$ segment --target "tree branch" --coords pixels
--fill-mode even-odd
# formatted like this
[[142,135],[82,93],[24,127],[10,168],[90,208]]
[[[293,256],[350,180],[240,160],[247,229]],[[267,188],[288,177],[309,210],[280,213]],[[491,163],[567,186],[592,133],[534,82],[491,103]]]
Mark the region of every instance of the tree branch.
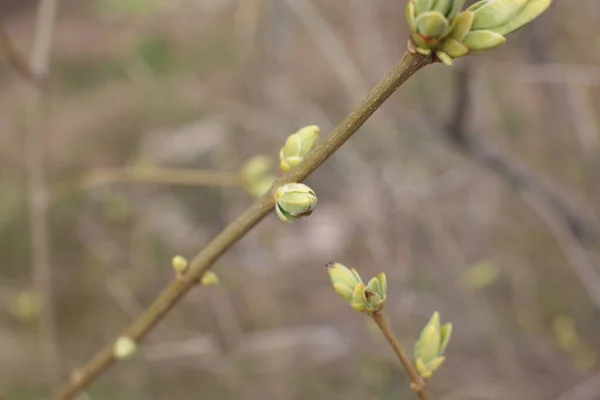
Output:
[[[217,259],[271,212],[275,206],[272,194],[274,189],[286,183],[303,181],[339,149],[393,93],[401,85],[417,71],[432,62],[432,58],[411,54],[407,52],[399,64],[386,76],[377,85],[360,105],[340,123],[326,139],[312,151],[302,163],[279,178],[269,193],[258,200],[228,226],[191,260],[189,273],[182,279],[174,279],[141,316],[122,332],[120,336],[126,336],[136,341],[140,340],[194,287],[205,272],[210,269]],[[115,362],[112,350],[113,342],[99,352],[85,365],[73,373],[69,382],[57,392],[54,398],[58,400],[72,399],[75,395],[90,384]]]
[[31,69],[28,61],[24,54],[19,51],[10,38],[2,23],[0,23],[0,52],[4,57],[9,67],[13,69],[20,77],[27,81],[33,82],[37,81],[35,75]]
[[372,318],[376,323],[385,337],[388,341],[402,365],[412,383],[411,387],[421,400],[431,400],[431,397],[428,391],[426,383],[420,376],[407,355],[393,332],[390,328],[387,320],[381,311],[371,314]]
[[[43,311],[40,317],[40,346],[39,353],[42,358],[45,369],[49,374],[51,381],[58,381],[60,377],[60,354],[56,326],[52,269],[50,259],[50,247],[48,217],[48,193],[46,173],[45,147],[47,131],[46,106],[45,95],[43,86],[38,84],[27,88],[27,113],[26,117],[27,127],[26,157],[28,178],[29,213],[33,262],[33,282],[36,292],[42,297],[43,305]],[[41,82],[46,76],[48,71],[52,40],[58,4],[56,0],[40,0],[38,8],[35,37],[31,57],[30,70],[37,82]]]

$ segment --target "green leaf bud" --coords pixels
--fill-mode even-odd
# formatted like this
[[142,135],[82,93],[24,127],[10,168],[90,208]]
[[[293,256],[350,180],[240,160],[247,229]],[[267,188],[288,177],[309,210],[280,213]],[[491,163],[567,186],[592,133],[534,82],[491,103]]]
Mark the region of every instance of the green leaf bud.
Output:
[[317,202],[317,196],[311,188],[301,183],[290,183],[278,188],[274,195],[274,197],[276,204],[276,210],[277,214],[282,221],[288,222],[301,217],[310,215],[316,206]]
[[450,27],[450,32],[447,37],[454,39],[460,42],[464,39],[471,29],[473,24],[474,17],[474,13],[466,11],[467,12],[460,13],[453,21]]
[[280,169],[285,172],[291,169],[300,163],[304,158],[316,145],[320,137],[320,127],[313,125],[303,128],[288,137],[284,146],[281,148],[279,156],[280,160]]
[[421,34],[433,38],[441,38],[447,31],[449,27],[449,24],[446,18],[440,13],[436,11],[429,11],[424,13],[417,16],[416,21],[417,31]]
[[365,285],[361,282],[355,286],[351,303],[350,304],[353,309],[359,312],[363,312],[367,311],[368,304],[365,295]]
[[328,274],[333,284],[339,284],[350,288],[354,291],[354,287],[359,283],[363,283],[359,275],[354,268],[351,269],[340,263],[333,262],[326,265]]
[[126,336],[120,336],[115,342],[113,346],[113,354],[115,358],[120,359],[127,359],[132,357],[135,353],[137,349],[137,345],[134,340]]
[[409,1],[406,6],[405,9],[405,18],[408,26],[411,33],[415,33],[417,32],[416,23],[416,14],[415,5],[414,1]]
[[415,7],[417,15],[418,15],[431,10],[432,9],[435,2],[435,0],[414,0]]
[[432,11],[436,11],[440,13],[445,16],[448,14],[454,1],[452,0],[436,0],[433,7],[431,9]]
[[457,14],[461,11],[463,6],[464,6],[466,0],[454,0],[450,10],[446,15],[448,20],[451,21],[454,19]]
[[492,49],[500,46],[505,43],[506,40],[504,36],[494,32],[486,30],[482,30],[478,31],[473,31],[468,33],[462,43],[472,51],[483,51]]
[[422,331],[418,344],[418,358],[421,358],[424,362],[426,364],[439,355],[441,340],[441,331],[440,326],[439,313],[435,312]]
[[437,59],[447,66],[451,66],[453,65],[453,61],[451,56],[447,53],[443,51],[439,50],[437,52],[436,50],[436,55]]
[[[444,52],[452,58],[459,58],[469,54],[469,48],[462,43],[456,40],[451,38],[447,38],[444,42],[442,46],[442,51]],[[437,52],[439,57],[439,50],[438,52]]]
[[270,157],[263,155],[258,155],[249,159],[240,170],[240,174],[244,188],[248,193],[254,197],[259,197],[267,193],[275,179],[273,172],[272,174],[273,163]]
[[465,10],[468,11],[473,12],[477,10],[488,3],[490,1],[488,0],[481,0],[473,4]]
[[216,273],[212,271],[205,271],[201,279],[201,285],[206,286],[217,286],[220,282],[220,280]]
[[444,353],[448,345],[451,335],[452,331],[452,327],[453,328],[451,323],[445,323],[441,328],[441,340],[439,353],[442,354]]
[[553,0],[530,0],[517,16],[511,19],[510,21],[503,25],[490,29],[492,31],[502,35],[506,35],[519,29],[526,25],[536,18],[550,6]]
[[528,0],[489,0],[487,3],[479,7],[474,10],[475,16],[472,29],[475,30],[484,30],[498,27],[504,25],[517,16],[519,12],[523,9],[528,2]]
[[175,271],[178,275],[182,275],[186,273],[188,269],[188,260],[180,255],[177,255],[172,258],[172,266]]
[[429,379],[432,375],[432,371],[428,369],[424,362],[419,358],[418,357],[415,361],[415,366],[417,370],[419,373],[419,375],[425,379]]
[[422,330],[419,340],[416,342],[414,352],[415,364],[419,373],[423,378],[428,379],[441,366],[445,359],[443,354],[446,349],[450,339],[452,331],[452,324],[446,323],[441,327],[439,313],[435,312]]

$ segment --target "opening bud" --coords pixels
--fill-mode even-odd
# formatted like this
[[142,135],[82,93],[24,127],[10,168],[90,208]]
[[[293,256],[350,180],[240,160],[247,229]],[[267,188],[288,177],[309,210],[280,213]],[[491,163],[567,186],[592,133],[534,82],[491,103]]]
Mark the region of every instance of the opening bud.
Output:
[[358,284],[362,284],[362,280],[356,270],[348,268],[342,264],[338,263],[331,263],[327,265],[327,271],[334,287],[335,291],[345,300],[350,303],[351,303],[354,294],[354,290]]
[[288,137],[285,144],[281,149],[279,154],[280,160],[280,168],[284,173],[299,164],[304,158],[317,144],[320,138],[320,128],[314,125],[310,125],[303,128]]
[[452,331],[452,323],[447,323],[441,326],[440,321],[439,313],[435,312],[423,329],[414,349],[415,364],[423,378],[428,378],[441,366],[445,359],[443,355],[449,341]]
[[276,210],[277,214],[282,221],[289,222],[293,221],[295,219],[310,215],[316,206],[317,202],[317,197],[314,191],[309,187],[301,183],[290,183],[278,188],[274,195],[274,197],[276,204]]

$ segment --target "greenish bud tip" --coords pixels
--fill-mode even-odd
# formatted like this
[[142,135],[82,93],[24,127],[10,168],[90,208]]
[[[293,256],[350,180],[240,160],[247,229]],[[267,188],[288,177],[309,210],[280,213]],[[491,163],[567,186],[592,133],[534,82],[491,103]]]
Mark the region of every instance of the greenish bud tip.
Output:
[[206,286],[215,286],[219,285],[220,281],[220,280],[216,273],[215,273],[211,271],[205,271],[201,279],[201,285]]
[[303,128],[288,137],[285,144],[281,149],[279,154],[280,162],[280,169],[284,172],[286,172],[297,165],[314,149],[320,138],[320,128],[314,124]]
[[113,354],[115,358],[120,359],[126,359],[130,358],[134,355],[137,350],[137,346],[136,342],[132,339],[126,336],[120,336],[115,342],[113,346]]
[[175,271],[178,275],[182,275],[186,273],[188,269],[188,260],[180,255],[177,255],[172,258],[172,266]]
[[415,365],[422,377],[426,379],[430,378],[435,371],[441,366],[445,359],[444,354],[450,339],[452,331],[452,324],[448,323],[441,325],[440,320],[439,313],[435,312],[422,330],[419,340],[416,342],[414,350]]
[[436,60],[448,66],[453,64],[452,60],[469,54],[494,49],[505,43],[505,36],[521,28],[536,18],[551,5],[552,0],[484,0],[477,2],[461,13],[465,0],[412,0],[407,3],[405,15],[411,35],[411,41],[415,48],[411,50],[423,55],[435,54]]
[[306,185],[301,183],[292,183],[281,186],[277,189],[274,195],[274,199],[276,203],[276,212],[280,219],[285,222],[291,222],[295,219],[311,215],[317,203],[317,197],[314,191]]
[[244,188],[252,197],[259,197],[268,192],[276,178],[275,177],[272,171],[273,165],[271,158],[264,155],[257,155],[248,160],[241,169],[240,174]]

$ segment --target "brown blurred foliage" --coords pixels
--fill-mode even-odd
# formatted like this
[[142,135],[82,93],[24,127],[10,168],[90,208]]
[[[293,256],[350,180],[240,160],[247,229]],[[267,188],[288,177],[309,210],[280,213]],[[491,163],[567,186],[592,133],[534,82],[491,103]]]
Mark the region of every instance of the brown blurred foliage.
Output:
[[[404,374],[382,337],[332,292],[324,267],[329,260],[341,261],[370,276],[385,270],[389,280],[388,311],[396,332],[409,349],[430,315],[436,310],[455,327],[446,362],[431,384],[435,399],[599,399],[600,273],[598,243],[579,235],[569,219],[536,184],[546,182],[592,225],[600,203],[600,36],[596,28],[600,13],[599,1],[558,2],[529,28],[510,36],[503,49],[458,62],[453,70],[436,64],[416,74],[309,182],[320,198],[313,216],[287,225],[271,215],[214,266],[222,285],[193,291],[149,336],[134,359],[115,366],[88,391],[90,399],[412,399]],[[125,1],[98,0],[84,2],[64,1],[58,21],[48,90],[50,102],[46,145],[48,184],[52,190],[100,168],[134,165],[153,165],[234,171],[256,153],[276,154],[286,137],[303,125],[318,124],[325,133],[341,120],[403,53],[407,39],[402,0],[185,0]],[[175,254],[192,256],[253,200],[241,190],[140,183],[121,183],[74,189],[54,199],[49,211],[54,294],[63,377],[111,339],[147,305],[172,277],[170,259]],[[31,254],[27,210],[22,85],[5,64],[0,64],[0,391],[9,400],[36,399],[47,393],[46,372],[38,368],[37,301],[31,293]],[[530,171],[531,182],[514,181],[468,149],[459,151],[440,132],[456,111],[458,74],[467,66],[470,95],[461,129]],[[28,50],[34,26],[34,1],[1,2],[0,16],[18,47]]]

